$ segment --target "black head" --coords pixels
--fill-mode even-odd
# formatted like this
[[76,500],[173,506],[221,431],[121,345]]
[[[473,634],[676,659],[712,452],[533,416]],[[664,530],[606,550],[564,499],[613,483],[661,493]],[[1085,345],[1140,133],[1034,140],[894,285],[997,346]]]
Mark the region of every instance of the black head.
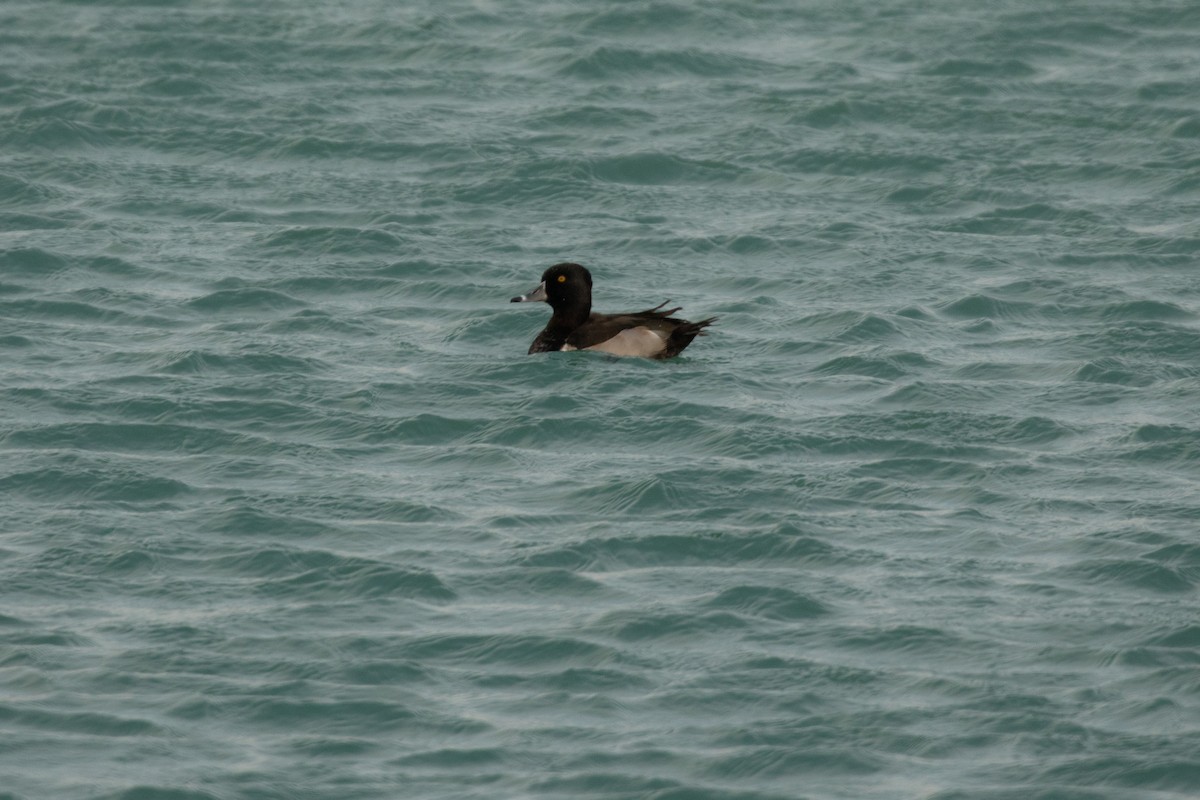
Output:
[[546,300],[554,309],[583,305],[590,309],[591,304],[592,279],[589,271],[578,263],[560,263],[549,268],[543,273],[542,284],[545,288]]
[[528,294],[512,298],[512,302],[544,301],[550,304],[556,313],[568,311],[586,315],[590,312],[592,281],[589,271],[578,263],[560,263],[549,268],[543,273],[541,284]]

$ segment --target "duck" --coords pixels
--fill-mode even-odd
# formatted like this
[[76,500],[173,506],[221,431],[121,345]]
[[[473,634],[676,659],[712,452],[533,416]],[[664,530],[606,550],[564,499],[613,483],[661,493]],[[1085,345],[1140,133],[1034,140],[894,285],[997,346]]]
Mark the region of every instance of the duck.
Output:
[[673,317],[682,307],[666,309],[667,301],[647,310],[627,313],[603,314],[592,311],[592,276],[586,268],[578,263],[564,262],[550,267],[543,273],[540,284],[528,294],[513,297],[510,302],[547,302],[554,312],[545,327],[533,341],[527,353],[583,350],[607,353],[612,355],[665,359],[678,355],[698,336],[706,335],[705,328],[717,320],[714,316],[695,322]]

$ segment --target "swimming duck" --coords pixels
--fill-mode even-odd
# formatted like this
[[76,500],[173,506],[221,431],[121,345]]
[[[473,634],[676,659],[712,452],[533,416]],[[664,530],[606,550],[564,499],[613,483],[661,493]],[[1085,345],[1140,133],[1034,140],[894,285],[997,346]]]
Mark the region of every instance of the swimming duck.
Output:
[[621,314],[603,314],[592,312],[592,279],[588,270],[578,263],[559,263],[546,270],[539,285],[530,293],[512,298],[511,302],[546,301],[553,309],[552,317],[530,346],[528,353],[581,350],[598,351],[620,356],[637,356],[660,359],[670,358],[680,353],[697,335],[706,335],[703,329],[714,322],[714,317],[695,322],[671,317],[680,307],[663,310],[666,302],[648,310]]

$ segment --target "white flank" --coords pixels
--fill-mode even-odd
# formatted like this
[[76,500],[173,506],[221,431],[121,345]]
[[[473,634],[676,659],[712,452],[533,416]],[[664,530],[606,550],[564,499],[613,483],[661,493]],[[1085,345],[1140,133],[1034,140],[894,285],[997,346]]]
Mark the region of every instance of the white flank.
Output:
[[657,332],[644,327],[637,327],[624,330],[615,336],[601,343],[585,348],[586,350],[603,352],[619,356],[629,356],[652,357],[662,352],[665,348],[666,338]]

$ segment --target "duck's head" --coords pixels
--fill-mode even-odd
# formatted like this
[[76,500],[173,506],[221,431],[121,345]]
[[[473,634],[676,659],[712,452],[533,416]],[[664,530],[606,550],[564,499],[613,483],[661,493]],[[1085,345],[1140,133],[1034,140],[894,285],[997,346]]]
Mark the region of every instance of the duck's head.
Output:
[[528,302],[543,301],[549,303],[554,310],[582,307],[586,311],[591,309],[591,299],[592,279],[588,270],[578,263],[560,263],[549,268],[543,273],[541,283],[530,293],[512,298],[510,302]]

